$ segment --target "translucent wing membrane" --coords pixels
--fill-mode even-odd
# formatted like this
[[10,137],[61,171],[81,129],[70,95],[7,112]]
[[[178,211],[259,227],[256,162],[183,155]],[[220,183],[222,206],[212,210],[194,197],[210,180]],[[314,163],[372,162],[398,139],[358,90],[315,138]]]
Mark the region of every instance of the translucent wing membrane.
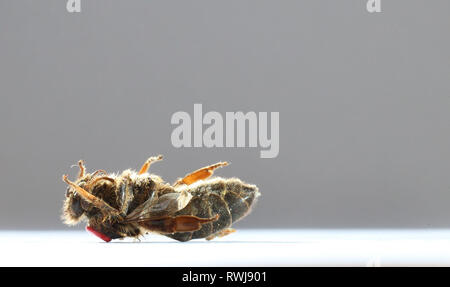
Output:
[[169,216],[184,208],[190,201],[192,197],[190,193],[186,191],[178,192],[169,193],[165,194],[158,198],[156,198],[153,196],[145,202],[139,206],[125,218],[125,222],[136,222],[150,219],[155,218],[159,218],[165,216]]

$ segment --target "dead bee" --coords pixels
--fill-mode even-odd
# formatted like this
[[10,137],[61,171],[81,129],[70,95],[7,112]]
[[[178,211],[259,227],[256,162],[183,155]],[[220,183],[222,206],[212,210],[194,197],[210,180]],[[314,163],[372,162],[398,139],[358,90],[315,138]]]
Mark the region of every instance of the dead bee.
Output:
[[84,220],[88,222],[86,229],[105,241],[127,237],[138,237],[149,232],[155,232],[180,241],[188,241],[192,239],[205,238],[209,240],[217,236],[223,236],[235,231],[230,226],[248,214],[255,200],[260,194],[256,185],[247,184],[236,178],[227,179],[218,177],[211,177],[215,169],[229,164],[222,162],[199,169],[178,180],[172,185],[164,182],[161,177],[148,173],[148,169],[153,162],[162,160],[162,155],[155,157],[151,157],[144,163],[139,172],[132,170],[126,170],[120,174],[108,174],[103,170],[98,170],[91,174],[87,173],[83,161],[78,162],[80,170],[77,180],[72,183],[65,174],[62,180],[68,184],[63,210],[63,219],[66,224],[72,225]]

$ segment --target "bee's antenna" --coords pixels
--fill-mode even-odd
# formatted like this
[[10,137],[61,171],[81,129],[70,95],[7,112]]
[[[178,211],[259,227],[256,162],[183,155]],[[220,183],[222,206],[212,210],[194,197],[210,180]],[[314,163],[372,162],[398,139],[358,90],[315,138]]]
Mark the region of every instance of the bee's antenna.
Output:
[[78,174],[78,179],[83,177],[85,175],[85,171],[86,169],[84,165],[84,161],[83,160],[79,160],[78,163],[78,165],[80,169],[79,176]]

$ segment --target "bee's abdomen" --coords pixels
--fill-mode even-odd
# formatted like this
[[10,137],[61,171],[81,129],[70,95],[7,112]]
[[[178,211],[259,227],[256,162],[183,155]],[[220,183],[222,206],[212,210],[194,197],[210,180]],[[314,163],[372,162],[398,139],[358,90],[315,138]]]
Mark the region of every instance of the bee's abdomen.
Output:
[[258,188],[254,185],[244,183],[238,179],[234,178],[230,179],[214,178],[194,185],[189,190],[193,196],[189,204],[183,209],[176,213],[176,215],[193,215],[202,218],[210,218],[219,215],[218,220],[204,224],[200,230],[192,232],[187,232],[168,234],[167,236],[180,241],[186,241],[199,238],[205,238],[231,226],[235,222],[239,220],[249,213],[254,202],[259,195]]

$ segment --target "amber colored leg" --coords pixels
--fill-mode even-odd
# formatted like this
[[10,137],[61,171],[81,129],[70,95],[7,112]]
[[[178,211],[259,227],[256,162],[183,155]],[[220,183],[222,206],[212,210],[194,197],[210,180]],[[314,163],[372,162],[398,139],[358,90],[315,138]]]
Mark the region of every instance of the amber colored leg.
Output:
[[169,234],[179,232],[190,232],[200,230],[203,224],[215,221],[219,218],[219,214],[211,218],[200,218],[195,216],[187,215],[182,215],[178,216],[172,217],[171,216],[154,219],[144,220],[138,223],[148,230]]
[[91,176],[93,178],[99,174],[102,174],[100,173],[105,174],[106,174],[108,173],[104,170],[98,170],[94,172]]
[[206,236],[206,240],[211,240],[217,237],[223,237],[235,232],[236,232],[236,230],[232,228],[226,228],[220,231],[215,234],[211,235],[207,237]]
[[150,157],[142,166],[138,174],[142,174],[147,172],[151,164],[154,162],[162,160],[163,156],[161,155],[154,157]]
[[218,168],[221,167],[226,166],[229,164],[226,162],[220,162],[215,164],[199,169],[187,175],[182,179],[179,179],[175,184],[175,185],[184,184],[189,185],[195,183],[196,181],[205,179],[213,175],[213,171]]
[[106,176],[101,176],[103,177],[99,177],[92,179],[88,182],[87,183],[84,189],[88,191],[90,191],[92,187],[96,185],[98,181],[105,180],[112,182],[110,183],[115,183],[115,180],[113,178]]
[[84,165],[84,161],[83,160],[79,160],[78,164],[80,171],[78,177],[78,179],[82,178],[85,174],[85,170],[86,170]]

